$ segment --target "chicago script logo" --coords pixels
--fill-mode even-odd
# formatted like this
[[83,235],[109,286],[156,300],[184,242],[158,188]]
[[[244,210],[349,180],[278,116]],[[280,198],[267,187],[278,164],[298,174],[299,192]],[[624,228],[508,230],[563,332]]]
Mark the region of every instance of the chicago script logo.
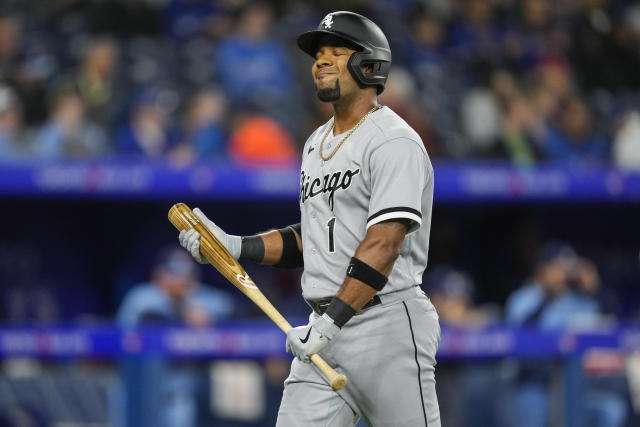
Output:
[[236,274],[236,278],[241,285],[247,288],[256,289],[258,289],[254,282],[251,279],[248,275],[248,274],[244,276],[240,274]]
[[325,193],[329,193],[329,205],[332,212],[334,207],[334,195],[337,190],[346,190],[351,185],[354,176],[358,175],[361,169],[349,170],[343,171],[337,171],[331,174],[325,174],[322,178],[318,177],[313,179],[303,171],[301,173],[301,181],[300,200],[302,204],[308,199]]

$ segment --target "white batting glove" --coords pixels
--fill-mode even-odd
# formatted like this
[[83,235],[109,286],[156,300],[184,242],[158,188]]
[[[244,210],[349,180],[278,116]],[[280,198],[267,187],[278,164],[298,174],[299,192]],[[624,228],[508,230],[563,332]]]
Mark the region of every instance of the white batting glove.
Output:
[[309,357],[313,354],[319,353],[330,341],[341,330],[326,313],[322,315],[307,325],[293,328],[287,332],[286,347],[286,351],[294,355],[303,362],[310,363]]
[[196,261],[201,264],[205,264],[209,262],[203,257],[199,250],[200,246],[200,234],[194,229],[189,230],[181,230],[178,237],[180,245],[187,250]]
[[[241,253],[242,239],[240,236],[232,235],[226,233],[212,221],[207,218],[199,208],[195,208],[193,212],[207,228],[225,247],[236,260],[239,259]],[[204,264],[208,262],[200,253],[200,235],[197,231],[193,230],[182,230],[179,235],[179,241],[182,247],[188,251],[197,262]]]

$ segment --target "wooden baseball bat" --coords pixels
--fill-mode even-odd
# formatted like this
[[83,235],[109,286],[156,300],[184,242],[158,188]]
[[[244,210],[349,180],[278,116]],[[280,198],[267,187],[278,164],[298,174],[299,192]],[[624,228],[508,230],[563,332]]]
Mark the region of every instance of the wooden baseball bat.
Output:
[[[292,327],[270,302],[258,288],[240,264],[197,217],[188,206],[182,203],[178,203],[171,207],[168,213],[168,220],[179,230],[195,229],[200,235],[200,252],[209,262],[213,266],[235,286],[250,299],[286,334]],[[318,367],[334,390],[341,390],[347,383],[346,376],[337,372],[332,368],[317,354],[312,354],[309,359]]]

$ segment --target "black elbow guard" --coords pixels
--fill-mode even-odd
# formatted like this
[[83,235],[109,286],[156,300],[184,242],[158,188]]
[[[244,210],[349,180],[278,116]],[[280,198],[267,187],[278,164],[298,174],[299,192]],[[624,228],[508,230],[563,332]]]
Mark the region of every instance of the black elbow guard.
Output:
[[279,262],[273,265],[273,267],[291,269],[301,267],[304,265],[302,252],[299,250],[294,230],[301,236],[301,228],[300,224],[296,224],[277,231],[282,235],[283,244],[283,248],[281,257]]

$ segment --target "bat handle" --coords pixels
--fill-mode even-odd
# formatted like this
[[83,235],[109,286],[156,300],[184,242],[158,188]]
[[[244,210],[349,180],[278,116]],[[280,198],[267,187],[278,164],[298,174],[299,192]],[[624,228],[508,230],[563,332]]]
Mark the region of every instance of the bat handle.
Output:
[[[339,390],[345,387],[348,381],[346,376],[337,372],[318,354],[312,354],[310,357],[311,362],[318,368],[328,381],[333,390]],[[280,327],[283,332],[287,333],[292,327],[283,317],[281,320],[271,319]]]
[[336,371],[330,366],[327,363],[322,357],[317,354],[310,355],[310,360],[314,363],[327,379],[329,383],[333,390],[339,390],[345,387],[347,383],[347,378],[345,375],[341,374]]

